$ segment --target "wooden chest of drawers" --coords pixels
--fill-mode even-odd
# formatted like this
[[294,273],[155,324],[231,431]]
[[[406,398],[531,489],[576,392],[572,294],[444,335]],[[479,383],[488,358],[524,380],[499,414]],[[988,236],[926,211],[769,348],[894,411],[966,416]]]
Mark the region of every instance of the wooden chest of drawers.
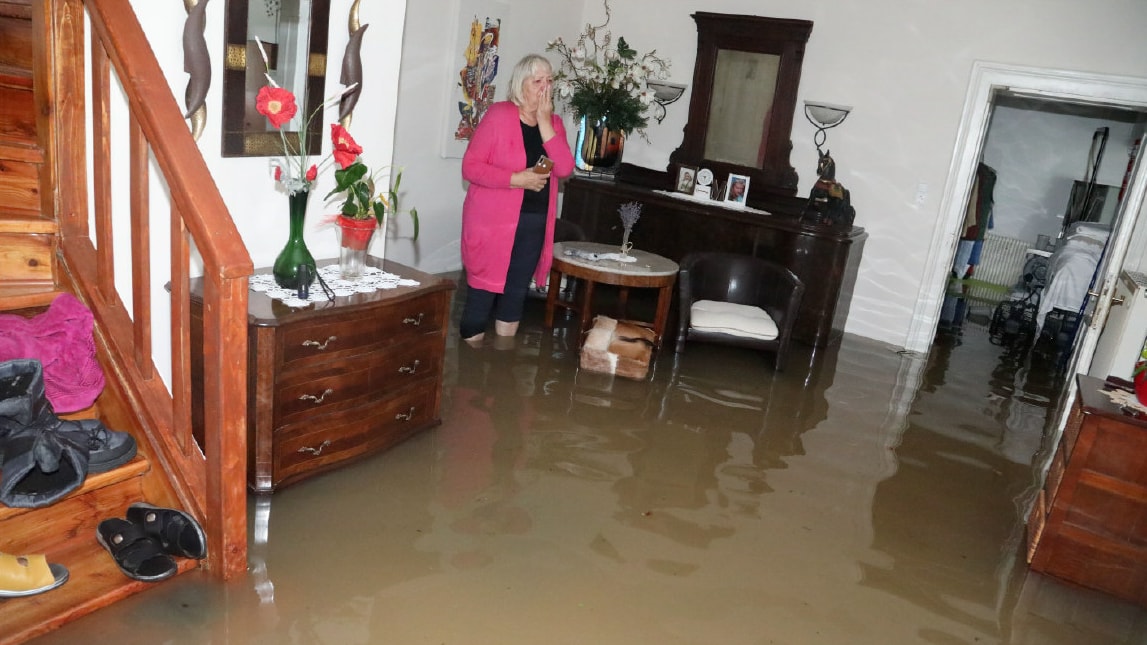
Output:
[[[439,423],[445,341],[453,282],[388,261],[384,270],[418,281],[420,285],[337,298],[334,302],[294,309],[254,291],[249,297],[248,484],[254,492],[265,493],[394,445],[417,432]],[[193,330],[198,328],[197,290],[193,284]]]
[[1107,592],[1124,599],[1147,606],[1147,420],[1127,415],[1103,393],[1104,381],[1081,374],[1078,378],[1078,396],[1050,466],[1045,484],[1039,493],[1028,522],[1028,556],[1032,569],[1087,587]]

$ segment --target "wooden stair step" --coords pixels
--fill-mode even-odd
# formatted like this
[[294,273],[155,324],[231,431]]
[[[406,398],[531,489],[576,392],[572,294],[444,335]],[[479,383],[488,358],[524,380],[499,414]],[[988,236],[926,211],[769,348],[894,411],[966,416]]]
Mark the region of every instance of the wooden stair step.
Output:
[[102,473],[89,474],[81,486],[60,501],[42,508],[12,508],[0,505],[0,533],[3,537],[2,548],[5,552],[38,553],[51,553],[56,549],[68,549],[73,542],[85,542],[94,538],[96,525],[104,518],[120,516],[131,503],[143,500],[141,477],[151,470],[149,460],[138,456],[124,466]]
[[24,210],[11,208],[0,210],[0,287],[5,287],[0,296],[25,296],[38,292],[55,290],[57,237],[58,225],[55,221],[43,218]]
[[43,151],[38,144],[29,144],[25,142],[0,140],[0,160],[23,162],[33,164],[42,164],[44,160],[44,156]]
[[30,308],[46,307],[52,303],[63,291],[56,289],[52,283],[7,285],[0,281],[0,312],[14,312]]
[[0,86],[29,91],[32,91],[34,82],[31,70],[17,65],[11,65],[0,61]]
[[40,188],[40,176],[43,163],[43,154],[35,141],[16,140],[4,142],[0,147],[0,206],[6,211],[14,209],[26,211],[38,211],[42,208]]
[[[119,601],[133,594],[150,589],[163,582],[153,583],[139,582],[126,577],[117,567],[109,553],[98,544],[93,533],[90,540],[85,544],[63,551],[49,554],[48,561],[65,565],[70,573],[69,580],[59,588],[39,595],[0,601],[0,645],[16,645],[42,635],[64,624]],[[175,558],[181,574],[198,567],[198,561],[181,558]]]
[[33,93],[26,89],[7,86],[0,86],[0,136],[7,140],[22,142],[31,145],[37,144],[35,113]]
[[32,0],[0,0],[0,16],[19,18],[31,20],[31,8]]
[[[50,506],[34,509],[0,507],[0,549],[11,554],[45,554],[49,562],[62,564],[70,570],[69,582],[52,591],[28,597],[0,601],[0,645],[14,645],[43,634],[61,625],[158,584],[135,581],[125,576],[96,538],[96,528],[103,519],[123,516],[131,503],[144,500],[144,479],[151,469],[150,462],[138,454],[131,462],[111,471],[89,475],[81,487],[60,501]],[[197,568],[199,561],[175,558],[181,573]]]

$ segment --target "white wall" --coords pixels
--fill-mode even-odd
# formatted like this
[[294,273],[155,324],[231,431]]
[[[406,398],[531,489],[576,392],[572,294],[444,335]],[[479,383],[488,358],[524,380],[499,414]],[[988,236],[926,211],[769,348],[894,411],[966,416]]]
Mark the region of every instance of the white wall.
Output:
[[994,193],[993,233],[1034,243],[1040,233],[1055,238],[1060,232],[1073,181],[1084,179],[1095,129],[1106,126],[1111,129],[1097,178],[1099,184],[1120,186],[1127,168],[1131,145],[1141,128],[1132,124],[1104,119],[1001,106],[993,110],[990,128],[984,144],[983,161],[997,171],[997,181]]
[[[226,0],[209,0],[205,36],[212,62],[212,82],[206,99],[207,125],[198,143],[200,149],[256,267],[270,266],[287,239],[287,198],[269,177],[268,158],[222,158],[221,149],[223,31]],[[360,11],[361,24],[370,24],[362,48],[365,79],[351,130],[371,168],[390,165],[393,152],[398,76],[406,5],[395,2],[363,2]],[[163,380],[170,385],[170,334],[168,296],[164,285],[169,281],[166,236],[168,199],[153,162],[151,196],[153,273],[151,286],[154,360]],[[153,0],[132,0],[132,5],[181,109],[188,76],[183,69],[182,31],[186,16],[182,2],[157,2]],[[329,170],[319,178],[309,205],[305,238],[315,258],[337,258],[338,251],[337,234],[329,227],[318,227],[321,218],[335,209],[324,207],[322,198],[335,184]],[[339,80],[343,52],[349,37],[346,23],[353,0],[331,0],[326,88],[328,97],[341,90]],[[120,94],[112,93],[112,156],[115,163],[126,163],[128,152],[126,137],[115,135],[126,131],[127,105]],[[132,285],[127,253],[116,253],[116,287],[130,312]],[[122,181],[113,187],[113,217],[120,221],[129,218],[128,186]],[[128,249],[127,228],[121,227],[122,238],[115,241],[117,248]],[[337,106],[328,111],[326,123],[337,118]],[[329,139],[324,137],[323,155],[330,153]]]
[[[1087,4],[1068,0],[968,0],[958,3],[911,0],[827,1],[814,4],[795,0],[711,0],[703,10],[813,20],[815,25],[806,52],[798,101],[817,99],[855,106],[845,125],[829,131],[828,145],[838,163],[838,179],[850,190],[859,225],[869,232],[846,331],[903,347],[924,270],[954,147],[973,60],[983,60],[1030,66],[1147,77],[1147,40],[1141,36],[1147,21],[1147,4],[1134,0],[1096,0]],[[429,269],[456,267],[462,191],[455,161],[425,153],[437,147],[444,99],[451,76],[429,50],[450,45],[440,36],[444,25],[460,11],[458,0],[426,0],[409,6],[395,157],[417,173],[435,177],[434,182],[411,186],[411,203],[430,206],[415,263]],[[683,0],[614,0],[612,28],[640,51],[655,49],[672,60],[671,81],[691,83],[697,30],[689,15],[703,7]],[[600,1],[584,0],[579,8],[552,2],[542,11],[533,4],[514,0],[506,30],[518,52],[541,49],[554,35],[575,36],[585,21],[601,22]],[[689,96],[668,108],[666,121],[649,127],[649,143],[633,138],[627,144],[626,161],[662,170],[681,139]],[[794,119],[792,163],[801,175],[799,193],[806,194],[813,181],[816,160],[812,126],[799,115]],[[923,205],[914,203],[918,183],[930,187]]]
[[[269,177],[268,158],[222,158],[221,143],[223,29],[226,0],[211,0],[207,10],[206,38],[212,65],[212,84],[206,100],[208,113],[207,126],[198,143],[256,267],[270,267],[287,238],[287,198]],[[390,164],[392,159],[405,2],[361,2],[360,23],[369,25],[361,48],[365,80],[350,130],[364,150],[363,157],[372,168]],[[131,0],[135,10],[181,107],[187,80],[183,67],[181,33],[186,14],[182,2],[156,2],[152,0]],[[337,258],[338,244],[333,228],[317,226],[324,215],[335,212],[333,206],[325,208],[321,198],[334,187],[333,175],[329,170],[320,176],[310,201],[305,238],[315,258]],[[348,41],[347,20],[353,0],[331,0],[326,91],[328,97],[343,89],[339,81],[343,51]],[[330,153],[329,126],[324,125],[323,154]],[[337,118],[337,106],[326,111],[326,124]]]

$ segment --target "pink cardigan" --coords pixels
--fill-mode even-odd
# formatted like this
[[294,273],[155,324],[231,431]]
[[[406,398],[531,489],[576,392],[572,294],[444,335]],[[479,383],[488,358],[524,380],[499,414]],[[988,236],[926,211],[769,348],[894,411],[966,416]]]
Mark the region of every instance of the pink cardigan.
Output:
[[[525,189],[510,188],[511,174],[526,168],[526,157],[518,109],[514,102],[504,101],[490,106],[471,139],[463,158],[461,175],[469,184],[462,212],[461,256],[469,284],[473,287],[502,294]],[[544,144],[546,154],[554,163],[551,173],[546,229],[546,239],[534,275],[537,284],[544,284],[552,262],[552,243],[558,191],[558,179],[572,174],[574,162],[560,117],[555,114],[552,120],[556,135]]]

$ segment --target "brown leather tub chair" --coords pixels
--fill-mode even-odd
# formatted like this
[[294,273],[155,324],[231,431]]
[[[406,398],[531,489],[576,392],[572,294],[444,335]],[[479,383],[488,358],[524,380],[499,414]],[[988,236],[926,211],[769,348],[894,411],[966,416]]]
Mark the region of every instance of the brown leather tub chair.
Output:
[[772,261],[746,255],[712,252],[689,253],[681,262],[678,284],[679,292],[679,324],[675,352],[683,352],[687,341],[713,342],[775,352],[775,370],[782,370],[791,339],[793,326],[804,291],[804,285],[792,271]]

